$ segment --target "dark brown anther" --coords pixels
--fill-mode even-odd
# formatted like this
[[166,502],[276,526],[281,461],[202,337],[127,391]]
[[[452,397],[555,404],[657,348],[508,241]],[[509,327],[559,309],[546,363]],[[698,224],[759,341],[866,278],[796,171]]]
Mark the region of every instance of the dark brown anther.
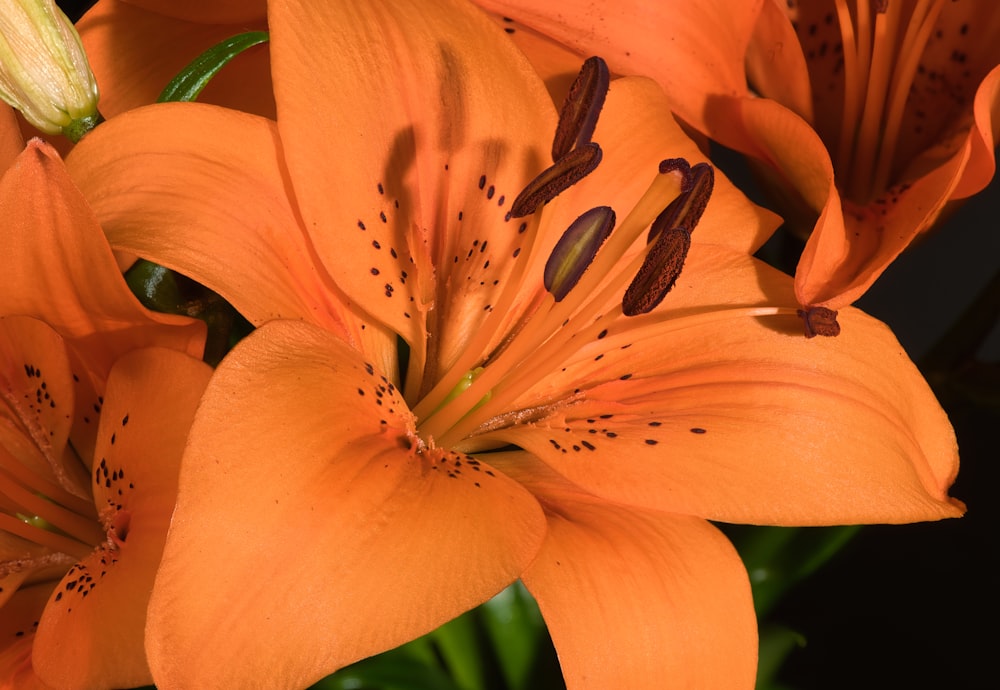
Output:
[[688,188],[690,177],[691,166],[687,160],[683,158],[663,159],[659,165],[659,174],[665,174],[675,172],[680,172],[685,180],[685,184],[684,191]]
[[797,310],[798,317],[803,318],[806,338],[812,338],[816,336],[835,337],[839,335],[841,329],[837,319],[838,311],[821,306],[813,306],[803,310]]
[[601,110],[604,104],[610,81],[608,66],[601,57],[590,57],[584,62],[578,75],[569,92],[561,110],[552,148],[552,160],[558,161],[575,148],[590,142]]
[[538,175],[524,188],[512,204],[510,212],[513,218],[520,218],[531,214],[542,204],[550,201],[594,170],[601,161],[602,155],[600,147],[593,142],[574,149]]
[[[714,187],[714,169],[706,163],[699,163],[689,169],[682,186],[682,193],[668,205],[652,224],[646,242],[652,242],[657,235],[665,229],[683,226],[691,231],[696,227],[707,205]],[[684,171],[681,166],[672,169]]]
[[561,236],[545,265],[543,280],[546,290],[553,294],[556,302],[561,301],[577,283],[592,262],[601,246],[610,234],[615,224],[615,212],[609,207],[604,206],[591,209],[577,218]]
[[634,279],[627,289],[623,298],[622,311],[625,316],[634,316],[647,313],[659,304],[673,287],[683,268],[691,243],[691,235],[685,227],[670,227],[663,230],[656,236],[654,244]]

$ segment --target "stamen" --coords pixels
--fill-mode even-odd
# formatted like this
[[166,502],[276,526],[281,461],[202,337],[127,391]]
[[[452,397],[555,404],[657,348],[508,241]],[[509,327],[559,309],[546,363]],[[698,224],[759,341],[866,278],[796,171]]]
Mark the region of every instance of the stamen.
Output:
[[604,60],[599,57],[591,57],[584,62],[579,73],[568,94],[561,110],[552,148],[552,159],[557,162],[574,149],[590,142],[609,87],[609,70]]
[[813,306],[805,310],[797,310],[798,316],[804,320],[806,338],[812,338],[818,335],[826,337],[835,337],[839,335],[841,329],[837,319],[838,312],[825,307]]
[[625,316],[634,316],[647,313],[657,306],[673,287],[683,268],[691,243],[691,235],[685,227],[671,227],[656,234],[655,244],[646,257],[638,273],[625,292],[622,303],[622,311]]
[[943,2],[937,1],[927,6],[927,2],[920,2],[909,19],[906,33],[897,54],[897,63],[894,68],[887,98],[886,112],[882,129],[883,136],[877,159],[872,166],[874,175],[871,185],[871,192],[876,195],[889,187],[906,103],[926,47],[943,6]]
[[[683,226],[693,231],[703,214],[714,188],[714,169],[706,163],[699,163],[689,169],[682,187],[682,194],[672,201],[668,206],[657,218],[651,226],[646,242],[652,242],[661,230]],[[663,165],[664,161],[660,166],[663,173]]]
[[615,212],[609,207],[603,206],[591,209],[577,218],[562,235],[545,265],[543,280],[546,290],[553,294],[556,302],[560,302],[578,282],[580,278],[592,262],[599,249],[610,234],[615,224]]
[[588,143],[571,151],[542,172],[527,185],[513,202],[510,213],[513,218],[519,218],[531,214],[542,204],[550,201],[594,170],[601,161],[602,155],[600,147],[595,143]]

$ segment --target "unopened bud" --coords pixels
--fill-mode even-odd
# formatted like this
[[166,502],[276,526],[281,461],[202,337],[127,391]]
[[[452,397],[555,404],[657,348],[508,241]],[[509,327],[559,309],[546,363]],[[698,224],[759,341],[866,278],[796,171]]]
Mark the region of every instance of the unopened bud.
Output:
[[49,134],[63,134],[75,141],[97,124],[99,117],[97,109],[98,89],[78,35],[71,22],[58,8],[53,0],[0,0],[0,98],[21,112],[33,126]]

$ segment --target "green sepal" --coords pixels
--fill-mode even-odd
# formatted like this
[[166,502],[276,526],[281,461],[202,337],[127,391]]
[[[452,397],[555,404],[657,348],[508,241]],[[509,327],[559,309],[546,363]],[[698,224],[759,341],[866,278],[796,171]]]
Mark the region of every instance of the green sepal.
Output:
[[157,102],[193,101],[216,74],[235,57],[247,49],[270,40],[268,32],[254,31],[234,36],[223,41],[201,54],[178,74],[165,88],[159,97]]

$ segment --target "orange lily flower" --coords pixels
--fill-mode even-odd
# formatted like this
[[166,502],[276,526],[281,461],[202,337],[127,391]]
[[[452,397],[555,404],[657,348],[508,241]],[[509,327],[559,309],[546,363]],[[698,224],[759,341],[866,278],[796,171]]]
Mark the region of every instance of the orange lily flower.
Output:
[[[0,293],[0,315],[32,316],[47,323],[68,342],[74,374],[78,379],[72,437],[75,448],[89,463],[96,433],[101,393],[112,364],[126,351],[147,346],[163,346],[199,357],[204,346],[205,324],[188,318],[151,312],[142,307],[126,286],[98,222],[65,171],[65,167],[53,149],[36,138],[17,157],[0,160],[0,165],[10,164],[0,183],[0,213],[4,219],[5,252],[0,253],[0,275],[4,275],[4,288]],[[0,109],[0,148],[11,154],[23,147],[16,120],[9,108]]]
[[[206,364],[174,350],[154,348],[132,351],[117,361],[108,379],[91,481],[81,484],[79,473],[87,471],[67,443],[75,387],[64,341],[44,323],[27,317],[0,317],[0,377],[8,403],[4,417],[8,429],[0,443],[0,649],[0,687],[99,688],[132,687],[152,682],[143,643],[147,606],[177,493],[178,469],[187,431],[211,371]],[[36,405],[41,389],[54,408]]]
[[[334,3],[277,0],[269,4],[277,122],[204,104],[166,104],[137,109],[103,124],[74,149],[67,163],[116,247],[175,268],[219,292],[259,327],[218,366],[195,418],[181,472],[179,498],[150,605],[146,647],[160,687],[305,686],[338,668],[423,634],[522,577],[545,614],[570,688],[609,687],[753,687],[756,652],[755,622],[747,577],[733,548],[707,520],[780,524],[911,521],[961,515],[962,506],[946,496],[958,466],[952,429],[921,377],[884,326],[853,309],[842,313],[846,336],[821,344],[802,340],[790,279],[750,258],[775,222],[720,178],[693,235],[684,270],[663,305],[626,318],[622,298],[647,253],[647,228],[690,181],[679,171],[658,172],[663,159],[703,160],[697,148],[672,122],[663,92],[645,78],[614,81],[592,138],[604,150],[602,165],[531,215],[514,219],[515,199],[546,165],[558,117],[541,81],[487,17],[461,1]],[[622,219],[575,287],[547,269],[578,268],[559,239],[579,216],[601,204],[618,210]],[[401,366],[396,335],[407,341],[407,365]]]
[[705,2],[536,3],[525,0],[477,0],[479,5],[522,22],[530,31],[506,25],[541,70],[558,73],[564,69],[560,54],[539,35],[580,55],[603,54],[614,72],[652,76],[666,89],[677,115],[714,139],[763,161],[788,206],[791,222],[813,228],[795,274],[799,304],[837,309],[858,299],[908,244],[933,225],[949,202],[983,190],[994,174],[995,111],[1000,105],[999,7],[991,3],[834,0],[811,2],[709,0]]
[[[101,90],[101,111],[107,118],[138,106],[153,103],[170,80],[205,50],[238,33],[266,30],[266,3],[262,0],[99,0],[80,20],[76,26]],[[265,45],[247,51],[234,60],[211,81],[198,99],[270,117],[274,116],[273,97],[267,83],[269,76],[269,53]]]
[[[239,33],[266,30],[266,3],[262,0],[206,0],[199,2],[184,0],[98,0],[75,25],[100,89],[100,108],[102,117],[110,117],[135,107],[155,102],[168,83],[196,57],[209,48]],[[269,82],[269,54],[265,43],[244,52],[211,80],[199,97],[199,101],[219,104],[274,118],[274,101],[270,89],[261,85]],[[72,142],[62,137],[47,137],[55,148],[64,154],[72,148]],[[23,118],[20,125],[26,136],[38,136],[38,131]]]
[[[142,644],[145,609],[176,492],[177,470],[186,431],[209,372],[196,358],[204,342],[204,326],[189,319],[146,312],[128,290],[100,228],[52,148],[36,139],[24,148],[12,110],[0,109],[0,162],[8,169],[0,180],[0,213],[4,218],[5,251],[0,256],[4,285],[0,301],[0,494],[0,687],[119,687],[150,682]],[[172,349],[141,349],[153,345]]]

